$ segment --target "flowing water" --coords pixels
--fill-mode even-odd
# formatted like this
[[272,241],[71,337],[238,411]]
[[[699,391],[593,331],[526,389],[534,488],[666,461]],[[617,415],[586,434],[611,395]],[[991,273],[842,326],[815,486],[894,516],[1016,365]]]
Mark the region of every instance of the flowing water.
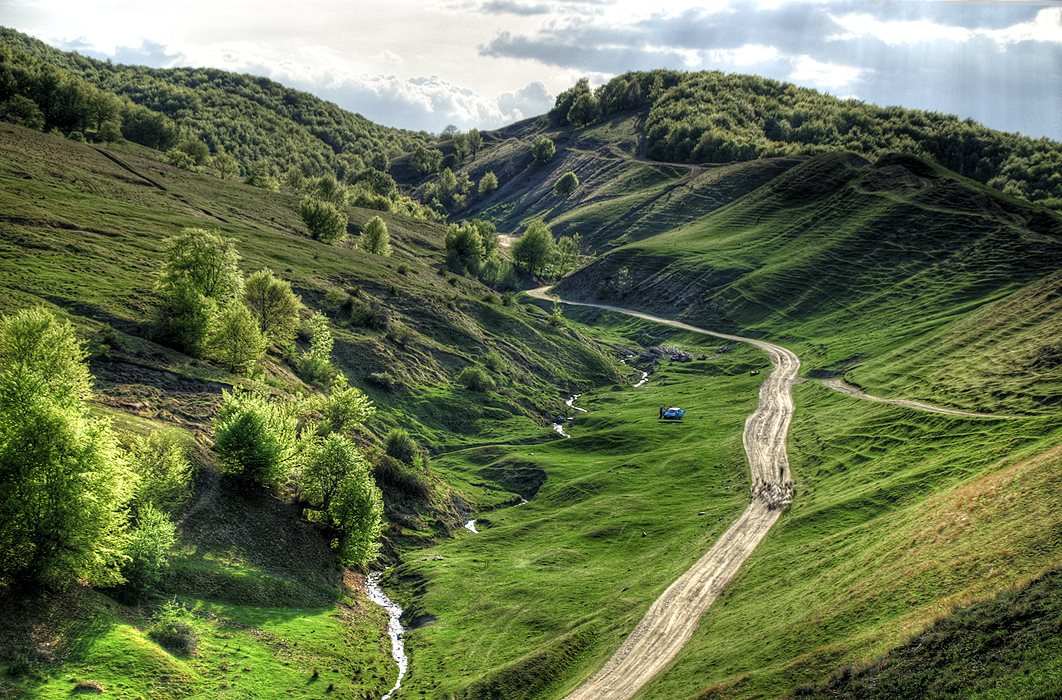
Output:
[[400,621],[402,609],[387,596],[379,586],[379,582],[382,572],[373,572],[367,578],[367,592],[371,601],[385,609],[389,615],[388,632],[392,642],[392,654],[398,666],[398,677],[394,686],[381,700],[388,700],[391,696],[401,685],[402,679],[408,667],[408,658],[405,653],[403,639],[404,629]]

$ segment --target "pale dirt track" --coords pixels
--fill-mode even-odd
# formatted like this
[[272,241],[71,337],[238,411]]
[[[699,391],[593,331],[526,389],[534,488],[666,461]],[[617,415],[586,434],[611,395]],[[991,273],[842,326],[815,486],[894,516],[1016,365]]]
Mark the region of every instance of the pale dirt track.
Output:
[[[653,604],[644,617],[605,666],[565,700],[626,700],[668,664],[691,637],[703,615],[772,526],[791,499],[792,489],[786,450],[786,435],[793,413],[792,386],[799,369],[799,360],[790,350],[769,343],[716,332],[634,311],[606,305],[562,302],[575,305],[596,307],[730,340],[749,343],[765,351],[774,366],[772,373],[761,384],[759,406],[746,421],[743,438],[754,486],[752,503],[699,561],[668,588]],[[536,298],[554,300],[541,288],[527,292]]]
[[861,390],[846,384],[839,378],[822,379],[823,384],[829,388],[851,396],[866,400],[899,405],[924,411],[964,417],[985,418],[1011,418],[1014,416],[995,415],[970,412],[935,406],[921,402],[898,399],[887,399],[869,395]]

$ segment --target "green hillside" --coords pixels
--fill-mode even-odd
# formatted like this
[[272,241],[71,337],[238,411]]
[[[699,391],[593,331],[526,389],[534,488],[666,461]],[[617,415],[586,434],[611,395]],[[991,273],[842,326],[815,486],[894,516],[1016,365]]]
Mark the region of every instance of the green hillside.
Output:
[[[256,172],[277,177],[296,165],[309,177],[331,172],[342,179],[372,165],[374,158],[391,158],[412,150],[416,145],[433,141],[428,135],[381,126],[309,94],[293,90],[271,80],[214,69],[157,69],[104,62],[77,54],[59,51],[33,38],[6,28],[0,28],[0,45],[6,47],[0,65],[6,77],[0,93],[0,103],[8,100],[14,94],[23,94],[36,101],[44,111],[48,127],[56,126],[65,132],[97,130],[100,112],[117,121],[126,138],[164,150],[179,146],[183,136],[203,141],[213,154],[224,151],[237,160],[244,173]],[[54,98],[68,113],[60,116],[50,109]],[[51,97],[47,92],[59,85],[62,96]]]
[[[356,197],[338,205],[350,222],[334,245],[311,238],[298,211],[306,189],[260,187],[173,164],[165,152],[128,140],[96,140],[98,124],[51,132],[0,122],[0,315],[41,306],[73,324],[95,379],[88,412],[112,425],[130,456],[149,435],[181,447],[195,478],[168,517],[177,537],[152,590],[83,581],[53,590],[0,580],[0,694],[41,698],[102,690],[123,697],[381,697],[396,681],[383,614],[364,594],[364,574],[385,568],[384,585],[404,609],[410,668],[394,698],[561,699],[601,667],[661,592],[706,551],[748,503],[749,475],[740,435],[770,365],[755,348],[591,308],[550,305],[453,271],[445,223],[415,208]],[[951,172],[936,153],[895,144],[885,126],[917,121],[913,112],[884,120],[869,107],[857,107],[882,136],[864,149],[811,135],[777,151],[733,120],[725,138],[757,146],[741,157],[714,163],[691,130],[688,153],[659,153],[672,134],[659,125],[708,124],[717,136],[726,120],[704,96],[708,85],[735,105],[744,90],[764,93],[757,110],[796,96],[828,115],[813,96],[755,80],[659,73],[628,74],[597,92],[598,112],[566,92],[552,113],[485,134],[474,157],[458,134],[439,142],[438,170],[418,167],[417,141],[259,80],[220,73],[109,67],[5,34],[5,57],[92,99],[105,95],[184,123],[176,133],[231,150],[229,110],[251,109],[298,142],[249,131],[247,157],[324,172],[360,171],[382,148],[406,194],[438,199],[445,174],[471,185],[493,172],[499,187],[448,199],[449,216],[486,219],[503,235],[496,264],[532,220],[584,241],[578,268],[560,280],[524,273],[514,279],[525,288],[551,282],[562,298],[631,308],[785,345],[801,355],[802,371],[788,444],[795,500],[709,612],[686,648],[636,698],[856,697],[864,686],[897,688],[896,697],[1049,696],[1058,686],[1057,608],[1050,603],[1062,546],[1059,306],[1062,224],[1051,198]],[[214,420],[229,389],[257,389],[286,406],[326,400],[330,386],[304,370],[314,312],[325,315],[335,343],[329,359],[377,411],[345,434],[364,455],[385,501],[380,556],[364,566],[343,567],[330,544],[337,532],[314,522],[298,468],[268,487],[241,479],[221,460]],[[192,227],[214,230],[234,242],[243,275],[266,268],[290,283],[304,306],[294,344],[274,347],[245,375],[163,343],[156,329],[166,240]],[[839,376],[875,395],[977,411],[994,417],[945,415],[852,398],[816,380]],[[360,235],[376,215],[389,229],[391,256],[368,253]],[[999,139],[1003,161],[1027,146],[1050,163],[1055,146]],[[406,461],[387,445],[398,428],[413,441]],[[682,422],[657,421],[662,404],[686,408]],[[543,163],[531,148],[544,135],[557,151]],[[567,196],[553,186],[570,171],[580,184]],[[303,413],[299,428],[309,435],[325,413]],[[952,122],[919,117],[944,135]],[[897,678],[893,668],[937,670]],[[352,134],[337,151],[326,135]],[[164,622],[183,633],[160,637]]]

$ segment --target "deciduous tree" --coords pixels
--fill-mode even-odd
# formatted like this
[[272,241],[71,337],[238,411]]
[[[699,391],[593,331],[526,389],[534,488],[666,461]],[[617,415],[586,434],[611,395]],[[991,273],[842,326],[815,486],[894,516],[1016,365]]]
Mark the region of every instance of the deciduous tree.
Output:
[[386,257],[390,256],[392,251],[387,226],[381,217],[375,216],[367,222],[361,234],[360,246],[369,253]]
[[299,313],[302,308],[301,298],[293,293],[290,282],[275,277],[271,270],[261,270],[249,276],[244,283],[243,301],[255,318],[262,333],[271,343],[283,345],[291,341],[297,332],[299,324]]
[[0,319],[0,553],[0,578],[10,583],[62,587],[80,577],[101,584],[117,584],[125,538],[126,506],[132,496],[135,479],[119,450],[114,435],[105,423],[88,418],[85,401],[92,380],[84,361],[84,354],[69,323],[60,322],[44,309],[33,309]]

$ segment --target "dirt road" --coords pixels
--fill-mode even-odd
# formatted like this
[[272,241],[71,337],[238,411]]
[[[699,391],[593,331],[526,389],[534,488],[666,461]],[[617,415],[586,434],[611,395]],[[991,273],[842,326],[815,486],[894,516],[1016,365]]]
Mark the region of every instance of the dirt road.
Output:
[[[605,305],[563,302],[583,306],[591,306],[730,340],[751,343],[765,352],[774,366],[772,373],[761,385],[759,405],[746,422],[743,437],[753,482],[753,501],[710,550],[655,601],[644,617],[605,666],[565,700],[627,700],[669,663],[690,638],[703,615],[765,535],[792,497],[792,484],[786,451],[786,435],[793,413],[792,386],[799,369],[799,361],[795,354],[782,347],[761,341],[716,332],[634,311]],[[545,287],[527,292],[536,298],[552,300]]]
[[935,406],[921,402],[898,399],[887,399],[869,395],[861,390],[846,384],[839,378],[822,379],[823,384],[827,387],[854,397],[866,400],[893,404],[930,412],[966,417],[985,418],[1012,418],[1016,416],[998,415],[969,412]]

